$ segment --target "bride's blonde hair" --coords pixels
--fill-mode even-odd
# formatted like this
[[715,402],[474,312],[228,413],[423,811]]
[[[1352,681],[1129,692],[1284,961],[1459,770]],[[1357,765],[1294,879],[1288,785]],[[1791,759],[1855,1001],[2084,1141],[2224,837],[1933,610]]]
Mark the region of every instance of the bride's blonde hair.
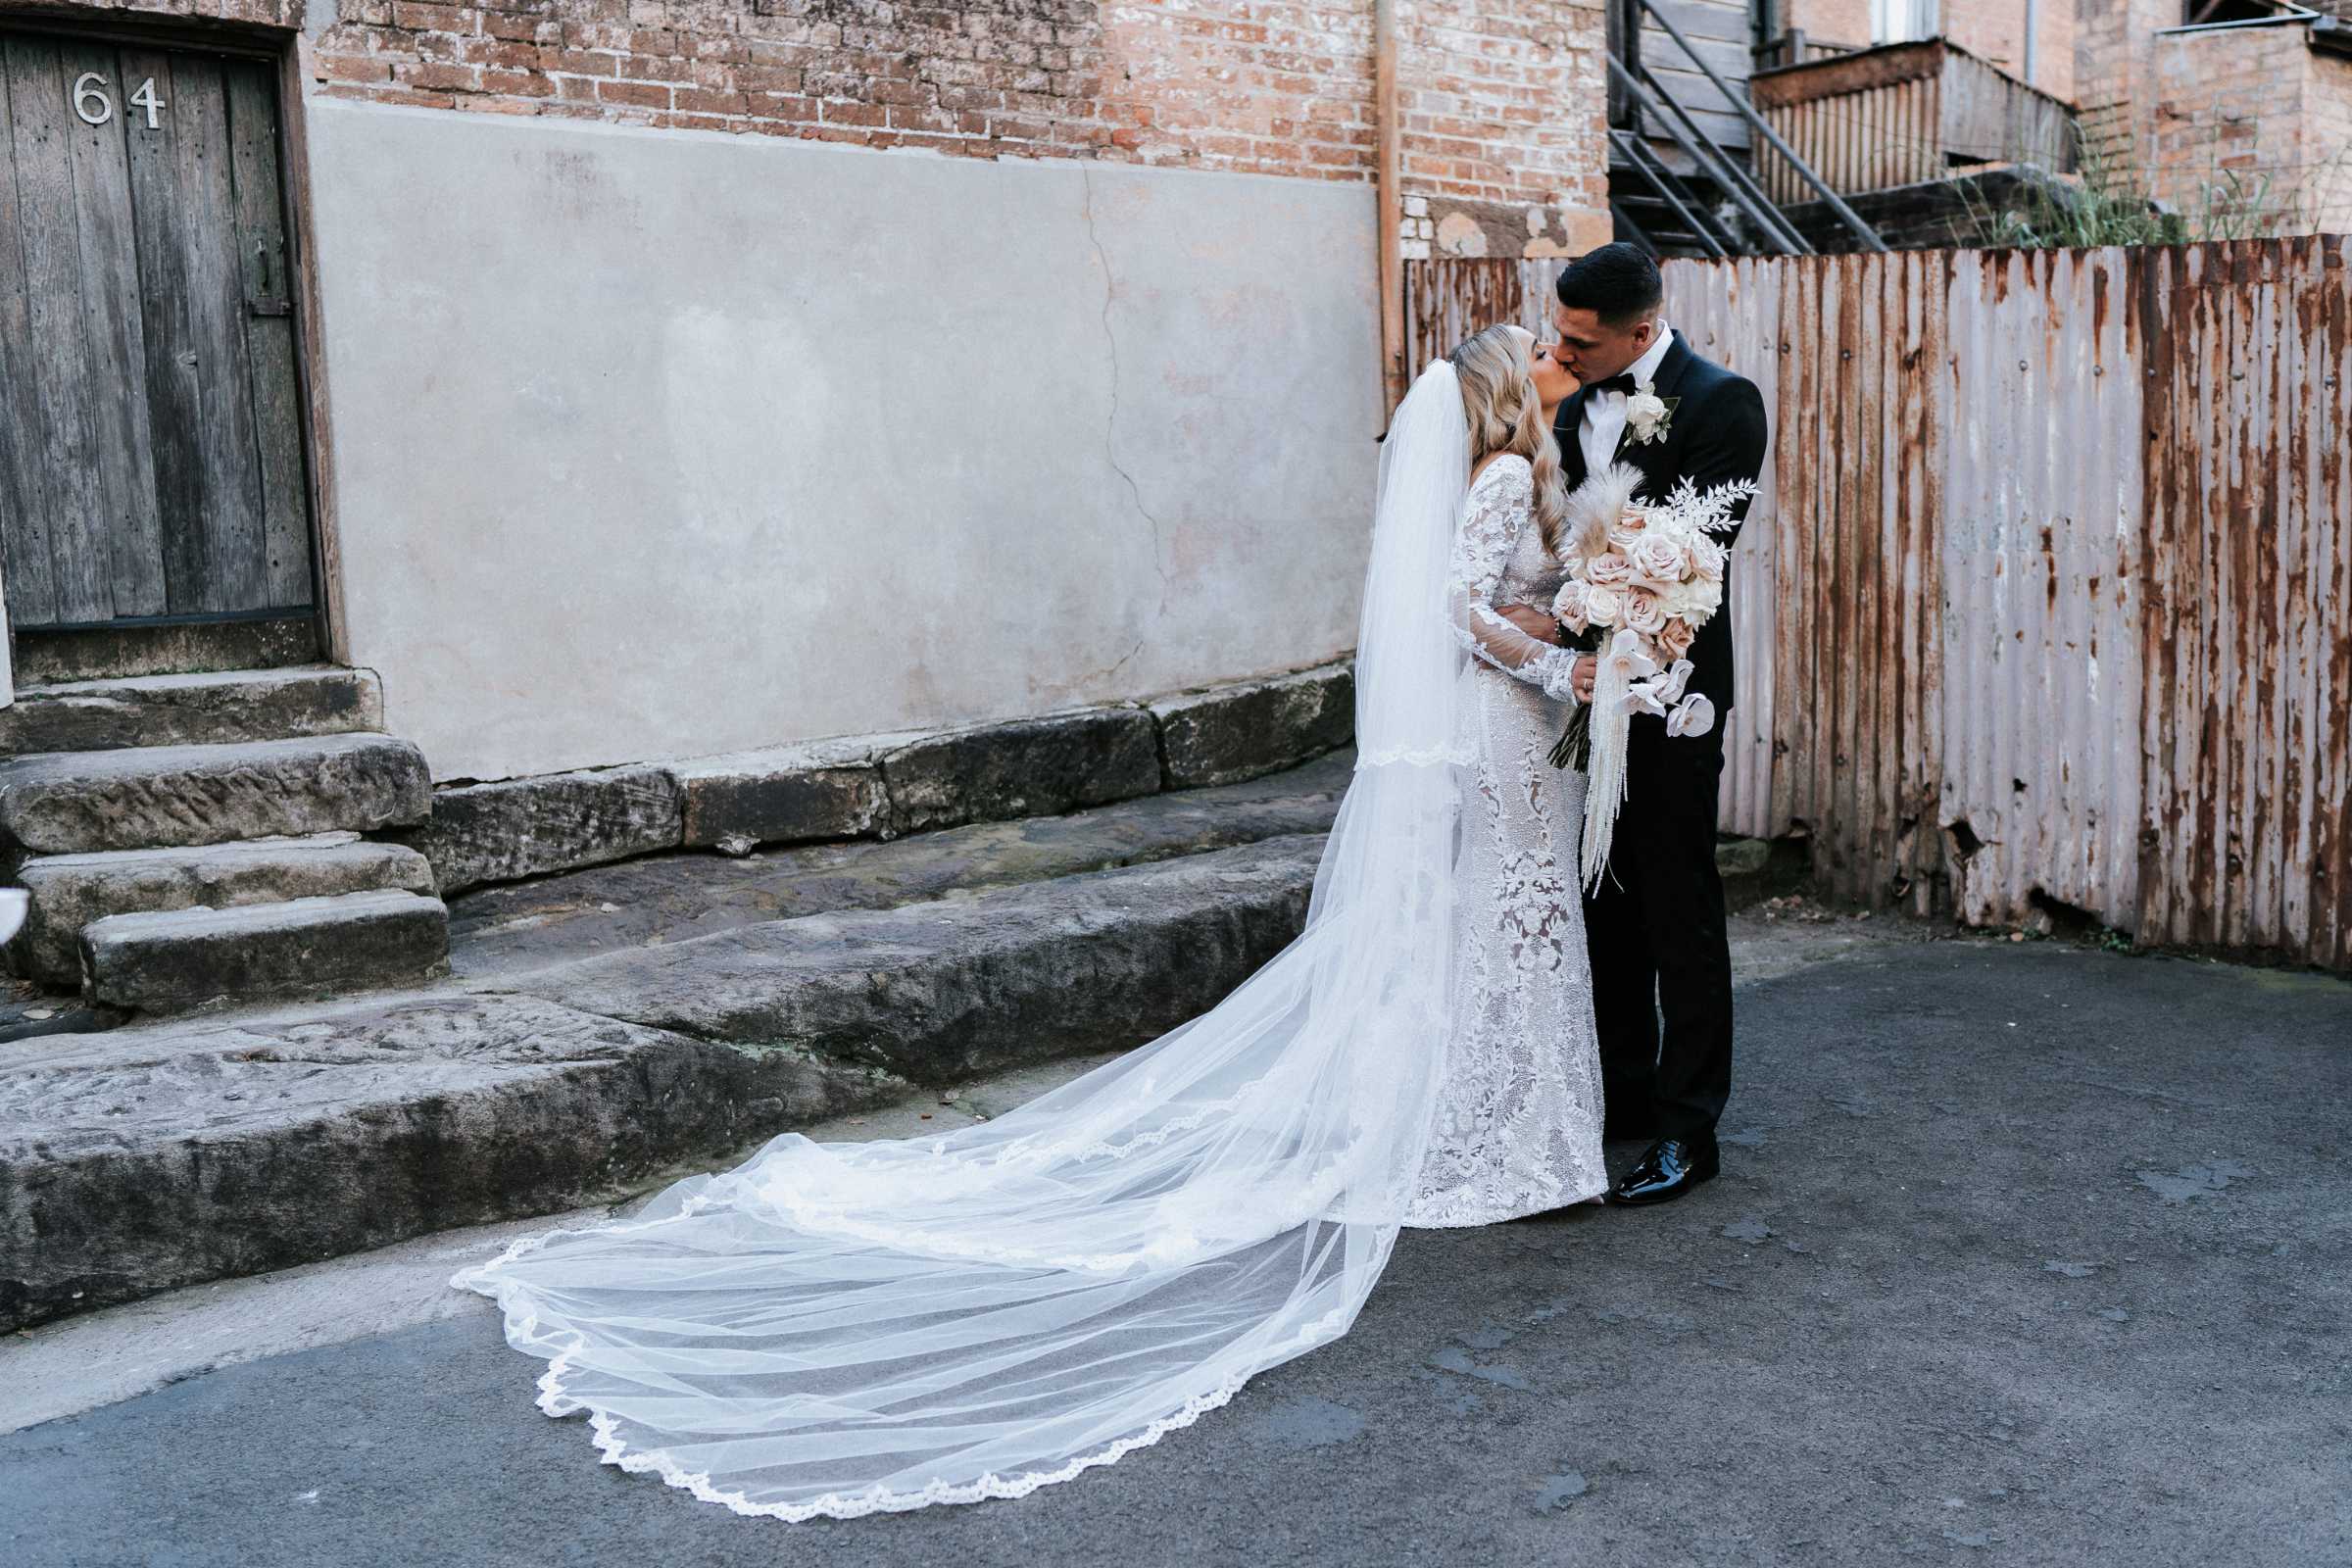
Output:
[[1536,517],[1545,551],[1558,560],[1565,533],[1566,490],[1559,454],[1530,372],[1531,352],[1537,340],[1534,334],[1515,324],[1497,324],[1481,330],[1456,348],[1449,358],[1455,369],[1471,433],[1470,457],[1473,467],[1494,452],[1512,452],[1528,460],[1534,471]]

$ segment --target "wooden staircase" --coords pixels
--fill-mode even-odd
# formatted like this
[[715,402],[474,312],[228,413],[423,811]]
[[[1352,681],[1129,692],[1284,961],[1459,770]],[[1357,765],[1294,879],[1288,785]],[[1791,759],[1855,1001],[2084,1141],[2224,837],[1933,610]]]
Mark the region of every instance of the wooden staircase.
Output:
[[[1750,141],[1772,147],[1836,214],[1858,249],[1884,251],[1886,243],[1770,127],[1748,100],[1742,79],[1728,79],[1704,50],[1654,0],[1613,0],[1609,43],[1610,114],[1608,186],[1616,237],[1642,245],[1653,255],[1719,258],[1746,255],[1813,254],[1817,248],[1766,194],[1754,175],[1746,146],[1728,143],[1719,127],[1743,128]],[[1644,59],[1662,47],[1673,59]]]

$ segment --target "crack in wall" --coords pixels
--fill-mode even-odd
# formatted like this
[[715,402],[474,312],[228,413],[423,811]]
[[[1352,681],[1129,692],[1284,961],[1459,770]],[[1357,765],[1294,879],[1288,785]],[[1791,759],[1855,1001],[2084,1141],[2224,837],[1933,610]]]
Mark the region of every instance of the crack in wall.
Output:
[[[1082,689],[1090,683],[1108,680],[1115,676],[1142,652],[1148,639],[1139,637],[1123,656],[1107,666],[1082,672],[1069,683],[1074,688]],[[1163,588],[1162,607],[1164,610],[1166,577],[1162,572]]]
[[[1137,480],[1120,461],[1116,449],[1116,425],[1120,401],[1119,391],[1121,368],[1119,348],[1110,318],[1116,295],[1113,270],[1098,229],[1092,168],[1081,167],[1084,195],[1083,216],[1094,252],[1102,272],[1104,293],[1100,319],[1110,357],[1111,378],[1104,441],[1105,459],[1129,489],[1136,512],[1145,519],[1152,531],[1152,564],[1162,584],[1158,610],[1164,613],[1172,583],[1162,560],[1163,525],[1145,503]],[[1142,646],[1140,640],[1136,648],[1110,667],[1111,674],[1133,659]]]

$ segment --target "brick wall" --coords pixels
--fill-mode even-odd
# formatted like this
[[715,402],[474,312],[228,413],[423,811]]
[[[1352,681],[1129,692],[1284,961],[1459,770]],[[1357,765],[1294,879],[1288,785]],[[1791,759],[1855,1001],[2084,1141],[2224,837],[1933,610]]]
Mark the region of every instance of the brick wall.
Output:
[[2303,192],[2306,223],[2315,232],[2352,232],[2352,60],[2312,52],[2309,57],[2305,92],[2307,156],[2317,160],[2317,167],[2308,172]]
[[1403,190],[1413,199],[1405,242],[1408,255],[1554,255],[1580,251],[1610,238],[1605,176],[1605,16],[1595,0],[1404,0],[1400,15],[1398,64],[1402,117]]
[[2196,219],[2208,211],[2247,210],[2263,232],[2304,232],[2340,227],[2352,219],[2352,62],[2311,51],[2303,26],[2276,26],[2177,34],[2155,40],[2149,88],[2138,110],[2145,131],[2140,157],[2155,194]]
[[2180,0],[2081,0],[2076,38],[2076,80],[2087,140],[2122,180],[2145,188],[2196,220],[2219,190],[2225,203],[2232,187],[2256,195],[2269,216],[2263,226],[2276,233],[2338,230],[2352,224],[2352,62],[2311,50],[2306,27],[2286,25],[2157,34],[2180,23]]
[[1801,30],[1814,42],[1865,48],[1874,42],[1871,0],[1787,0],[1782,9],[1786,26]]
[[[1945,32],[1953,41],[2017,77],[2025,79],[2026,0],[1945,0]],[[2074,99],[2076,17],[2073,0],[2038,0],[2035,10],[2035,56],[2032,86],[2070,103]]]
[[[1371,0],[149,0],[80,5],[71,11],[202,18],[304,30],[315,91],[329,96],[476,113],[558,117],[812,139],[977,157],[1070,157],[1358,182],[1375,177]],[[1601,0],[1401,0],[1399,54],[1405,193],[1415,198],[1408,242],[1461,254],[1545,253],[1606,237]]]
[[[2114,106],[2134,105],[2149,91],[2158,29],[2179,25],[2182,13],[2180,0],[2077,0],[2075,23],[2075,97],[2085,110],[2105,111]],[[2136,110],[2132,116],[2133,132],[2145,133]]]

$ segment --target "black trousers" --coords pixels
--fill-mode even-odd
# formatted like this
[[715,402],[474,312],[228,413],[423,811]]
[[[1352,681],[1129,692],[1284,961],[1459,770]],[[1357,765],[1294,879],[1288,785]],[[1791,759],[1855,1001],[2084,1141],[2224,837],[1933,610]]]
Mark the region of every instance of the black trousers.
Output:
[[1721,728],[1698,738],[1667,738],[1661,722],[1636,720],[1629,741],[1627,796],[1613,833],[1610,874],[1584,903],[1607,1120],[1613,1131],[1701,1140],[1711,1133],[1729,1098],[1733,1049],[1732,988],[1724,898],[1715,858],[1719,785],[1724,762]]

